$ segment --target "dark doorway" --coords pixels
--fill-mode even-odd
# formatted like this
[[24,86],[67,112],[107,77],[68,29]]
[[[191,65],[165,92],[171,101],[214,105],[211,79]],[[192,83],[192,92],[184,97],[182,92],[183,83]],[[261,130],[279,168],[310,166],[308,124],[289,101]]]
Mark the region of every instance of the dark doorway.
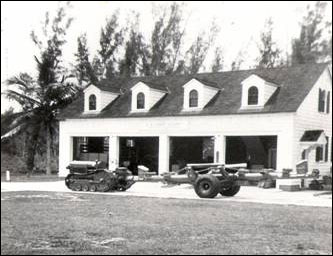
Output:
[[187,164],[192,163],[214,163],[214,142],[213,137],[170,137],[170,165],[171,171],[175,171],[178,169],[184,168]]
[[276,169],[277,147],[277,136],[227,136],[226,139],[226,164],[247,163],[248,165],[248,169],[260,169],[269,168]]
[[108,168],[109,150],[109,137],[73,137],[73,160],[78,161],[101,161],[105,164],[106,168]]
[[120,150],[119,155],[119,162],[121,167],[127,167],[131,170],[134,175],[138,175],[138,166],[142,165],[148,168],[150,172],[154,172],[158,173],[158,165],[159,143],[159,137],[121,137],[119,146]]

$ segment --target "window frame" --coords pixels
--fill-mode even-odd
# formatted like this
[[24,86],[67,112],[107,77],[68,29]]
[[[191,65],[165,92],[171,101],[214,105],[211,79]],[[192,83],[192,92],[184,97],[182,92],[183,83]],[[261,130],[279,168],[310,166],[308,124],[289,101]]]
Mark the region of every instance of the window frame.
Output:
[[91,111],[96,111],[97,109],[97,98],[95,94],[91,94],[90,96],[89,94],[88,103],[88,110]]
[[[258,106],[259,104],[259,88],[256,86],[252,86],[248,88],[248,92],[247,103],[248,106]],[[250,91],[254,90],[255,88],[255,95],[254,94],[254,93]],[[255,101],[254,102],[254,97],[255,97]]]
[[318,110],[319,113],[325,113],[326,111],[325,112],[326,104],[326,90],[319,88],[319,95]]
[[145,110],[146,100],[145,94],[143,92],[139,92],[136,96],[136,109],[139,110]]
[[[199,94],[198,90],[194,89],[192,89],[189,93],[189,108],[198,108],[199,106]],[[195,97],[193,97],[193,94],[195,94]]]
[[320,163],[324,162],[324,150],[325,152],[324,146],[317,146],[316,149],[316,153],[315,160],[316,158],[316,163]]

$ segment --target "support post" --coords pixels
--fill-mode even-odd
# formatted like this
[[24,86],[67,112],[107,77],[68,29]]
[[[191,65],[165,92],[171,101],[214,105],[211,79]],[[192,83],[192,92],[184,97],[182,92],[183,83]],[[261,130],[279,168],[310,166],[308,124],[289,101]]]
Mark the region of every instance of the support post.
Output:
[[113,171],[120,166],[119,165],[119,137],[117,136],[110,136],[109,139],[109,169]]
[[170,145],[170,137],[166,135],[162,135],[160,136],[159,137],[159,165],[158,170],[159,168],[158,174],[160,175],[162,174],[170,171],[169,167]]
[[225,148],[225,136],[221,135],[217,135],[215,136],[214,145],[214,162],[217,163],[225,163],[225,153],[226,155]]

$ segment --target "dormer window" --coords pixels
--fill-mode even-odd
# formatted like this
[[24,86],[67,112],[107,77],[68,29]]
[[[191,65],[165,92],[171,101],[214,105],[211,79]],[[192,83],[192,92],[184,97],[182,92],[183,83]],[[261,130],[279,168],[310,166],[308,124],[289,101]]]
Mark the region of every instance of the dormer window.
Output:
[[254,74],[249,76],[249,77],[242,81],[242,93],[241,106],[240,110],[259,110],[263,108],[269,100],[274,94],[280,86],[270,81],[267,81],[257,75]]
[[131,112],[133,113],[137,112],[144,113],[142,112],[147,112],[156,104],[168,93],[167,89],[163,86],[150,83],[138,82],[138,83],[134,85],[131,89],[131,95],[132,93],[131,102]]
[[120,94],[119,89],[117,89],[110,87],[98,85],[98,86],[94,85],[90,85],[85,89],[84,90],[84,113],[87,114],[97,114],[102,111],[105,107],[114,101]]
[[189,96],[189,107],[191,108],[198,107],[198,91],[196,90],[191,90]]
[[257,87],[253,86],[249,88],[248,93],[248,105],[258,105],[259,99],[259,91]]
[[96,96],[93,94],[89,96],[89,110],[92,111],[96,110],[97,108],[96,100]]
[[139,93],[137,96],[137,109],[145,109],[145,97],[144,93]]
[[200,111],[216,96],[219,91],[219,89],[215,83],[213,83],[203,80],[196,78],[192,78],[192,79],[187,82],[187,83],[183,85],[184,91],[183,111]]

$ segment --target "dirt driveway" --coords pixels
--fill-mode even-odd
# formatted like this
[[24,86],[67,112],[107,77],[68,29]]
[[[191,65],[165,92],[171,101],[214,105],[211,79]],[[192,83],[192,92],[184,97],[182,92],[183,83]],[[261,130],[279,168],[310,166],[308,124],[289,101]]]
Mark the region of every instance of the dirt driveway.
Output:
[[[240,192],[234,197],[228,198],[220,196],[215,199],[200,199],[195,193],[191,185],[166,185],[160,182],[138,182],[125,192],[100,193],[100,194],[123,196],[152,197],[157,198],[164,198],[187,199],[224,201],[247,202],[270,204],[291,205],[327,207],[332,207],[332,195],[317,196],[318,192],[312,191],[289,192],[285,192],[275,189],[262,189],[255,187],[242,187]],[[64,181],[58,181],[54,182],[1,182],[1,192],[18,191],[41,191],[60,192],[83,193],[90,193],[88,192],[73,192],[66,188]]]

